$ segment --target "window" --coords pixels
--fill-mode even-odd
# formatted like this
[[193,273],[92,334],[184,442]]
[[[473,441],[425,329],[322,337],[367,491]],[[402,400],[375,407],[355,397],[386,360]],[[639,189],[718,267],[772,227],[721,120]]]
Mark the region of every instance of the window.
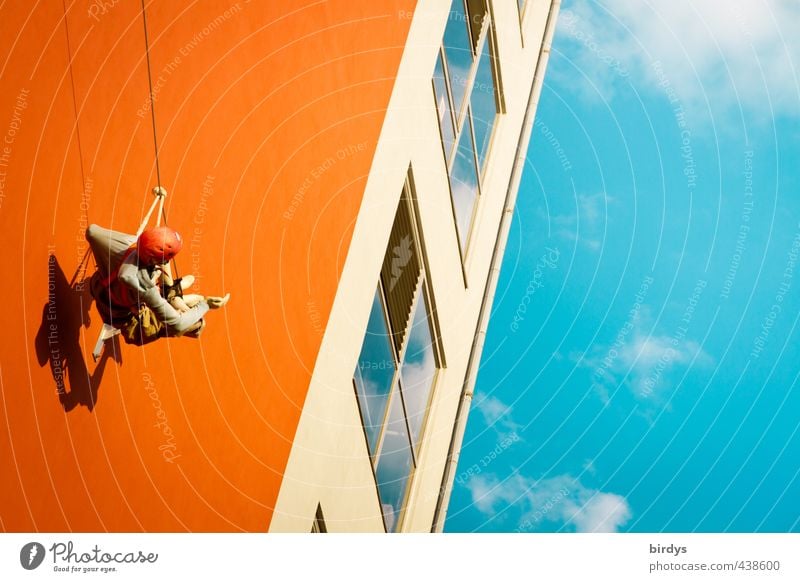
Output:
[[488,148],[492,130],[497,113],[495,90],[492,71],[490,51],[487,42],[483,46],[478,62],[477,69],[470,100],[478,162],[478,166],[482,171]]
[[466,92],[467,82],[473,63],[473,53],[469,23],[465,10],[463,0],[453,0],[444,36],[444,51],[449,73],[451,94],[457,121],[461,118],[460,114]]
[[450,100],[450,92],[447,91],[447,83],[444,73],[443,57],[441,51],[437,59],[433,80],[437,110],[442,137],[443,144],[446,158],[450,158],[455,140],[455,135],[452,108]]
[[477,200],[479,188],[475,162],[475,155],[471,131],[464,131],[461,135],[450,177],[450,186],[460,246],[463,256],[465,253],[473,215]]
[[311,533],[327,533],[327,529],[321,507],[321,504],[318,504],[315,515],[314,521],[312,525]]
[[385,310],[382,299],[382,294],[379,286],[374,298],[367,329],[355,374],[355,381],[360,409],[369,447],[371,453],[375,451],[384,421],[386,405],[392,386],[396,369],[390,342],[388,327],[384,314]]
[[517,0],[518,12],[518,17],[520,28],[520,45],[524,47],[525,43],[523,32],[523,24],[526,4],[526,0]]
[[417,464],[437,371],[441,366],[442,359],[437,337],[427,273],[409,184],[405,189],[398,208],[373,301],[366,331],[353,380],[369,452],[372,462],[386,530],[390,532],[398,530],[410,483]]
[[490,14],[485,0],[453,0],[443,39],[443,44],[436,61],[433,78],[433,87],[446,165],[449,173],[452,200],[460,251],[465,257],[474,213],[480,193],[480,184],[489,150],[497,113],[503,109],[499,91],[499,76],[493,54],[495,44]]
[[422,425],[426,414],[436,369],[436,360],[431,332],[429,324],[429,311],[424,296],[418,299],[419,303],[415,312],[409,332],[408,342],[400,372],[401,380],[403,387],[404,401],[412,445],[415,453],[419,453],[420,438]]

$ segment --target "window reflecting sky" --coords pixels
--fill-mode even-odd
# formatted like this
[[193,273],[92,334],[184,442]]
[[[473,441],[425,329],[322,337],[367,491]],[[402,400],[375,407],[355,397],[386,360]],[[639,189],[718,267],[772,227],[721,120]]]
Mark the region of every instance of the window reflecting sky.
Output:
[[403,382],[403,395],[413,444],[418,451],[420,432],[428,404],[435,371],[435,363],[427,309],[424,297],[418,298],[407,348],[401,368],[401,374]]
[[489,42],[487,40],[483,46],[470,99],[472,117],[475,136],[475,141],[479,167],[482,169],[491,136],[491,132],[496,116],[495,88],[492,73]]
[[395,530],[404,499],[406,486],[411,470],[412,460],[408,432],[399,393],[399,383],[396,383],[393,391],[384,439],[376,469],[376,477],[383,511],[388,531]]
[[437,111],[442,132],[442,137],[445,148],[445,153],[446,159],[449,159],[451,153],[454,145],[455,138],[450,106],[445,81],[441,53],[437,60],[433,79],[436,99]]
[[473,57],[467,23],[467,17],[465,13],[462,0],[453,0],[451,10],[444,35],[444,42],[446,61],[450,78],[453,103],[456,112],[460,113],[465,95],[468,76],[473,62]]
[[451,176],[451,190],[456,216],[460,244],[463,253],[465,251],[471,221],[477,195],[477,176],[474,159],[472,138],[468,123],[462,132],[459,142]]
[[354,376],[358,392],[358,399],[367,434],[370,452],[374,453],[382,424],[387,398],[390,392],[395,369],[394,361],[380,297],[379,288],[375,295],[361,352]]

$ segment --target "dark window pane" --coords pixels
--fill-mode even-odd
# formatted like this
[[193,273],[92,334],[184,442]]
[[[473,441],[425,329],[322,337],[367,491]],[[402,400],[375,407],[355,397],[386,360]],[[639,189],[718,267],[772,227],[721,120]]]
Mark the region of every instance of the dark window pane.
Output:
[[455,212],[460,245],[463,253],[465,251],[478,190],[477,183],[477,176],[474,159],[473,144],[469,123],[466,123],[461,134],[451,174],[451,191]]
[[480,57],[470,100],[470,108],[472,116],[475,136],[476,151],[478,159],[478,165],[482,170],[484,160],[487,152],[497,111],[496,107],[495,90],[489,44],[488,40],[484,44]]
[[366,333],[354,376],[358,396],[358,400],[367,436],[370,454],[374,454],[383,420],[395,370],[395,365],[388,331],[384,316],[379,289],[375,295]]
[[393,340],[396,355],[401,353],[413,305],[414,296],[421,273],[421,265],[413,234],[412,219],[407,198],[401,198],[397,209],[381,271],[382,288],[388,313],[389,327],[393,333]]
[[399,381],[393,390],[384,438],[376,469],[376,478],[382,510],[388,531],[392,532],[396,530],[403,505],[407,485],[411,470],[412,462],[408,433],[399,392]]
[[467,18],[462,0],[453,0],[444,35],[444,43],[446,62],[448,70],[454,109],[458,117],[465,97],[467,82],[473,61],[473,55],[469,33]]
[[485,0],[467,0],[467,10],[469,15],[473,50],[477,47],[479,42],[480,36],[483,30],[483,26],[486,15],[487,6]]
[[436,369],[428,311],[424,295],[421,295],[418,300],[413,319],[408,344],[400,370],[402,379],[403,395],[412,441],[414,448],[418,452],[422,425],[429,405],[431,390]]
[[454,144],[455,139],[451,112],[443,66],[441,53],[437,59],[433,77],[437,111],[439,119],[444,147],[446,160],[449,160]]

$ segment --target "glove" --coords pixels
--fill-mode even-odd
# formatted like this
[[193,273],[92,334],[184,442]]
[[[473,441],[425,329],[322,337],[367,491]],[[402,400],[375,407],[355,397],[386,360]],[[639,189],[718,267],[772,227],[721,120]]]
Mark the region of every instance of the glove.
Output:
[[174,285],[174,281],[167,271],[167,270],[159,266],[155,268],[153,276],[154,280],[159,278],[162,285],[167,287],[171,287]]

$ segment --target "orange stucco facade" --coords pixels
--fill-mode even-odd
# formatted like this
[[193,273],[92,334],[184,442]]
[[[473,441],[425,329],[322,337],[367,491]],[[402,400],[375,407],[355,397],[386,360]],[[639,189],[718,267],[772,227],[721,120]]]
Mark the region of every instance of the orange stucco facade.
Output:
[[178,259],[179,274],[194,273],[198,293],[233,295],[226,309],[210,313],[202,339],[164,339],[143,348],[109,342],[97,365],[90,354],[101,325],[77,269],[86,247],[82,234],[89,222],[133,233],[152,199],[156,176],[141,3],[135,0],[6,2],[0,8],[0,231],[5,300],[0,371],[0,531],[267,531],[336,288],[411,21],[415,0],[356,2],[349,0],[204,0],[200,2],[149,1],[146,8],[161,178],[169,193],[166,206],[169,224],[182,233],[186,244]]

